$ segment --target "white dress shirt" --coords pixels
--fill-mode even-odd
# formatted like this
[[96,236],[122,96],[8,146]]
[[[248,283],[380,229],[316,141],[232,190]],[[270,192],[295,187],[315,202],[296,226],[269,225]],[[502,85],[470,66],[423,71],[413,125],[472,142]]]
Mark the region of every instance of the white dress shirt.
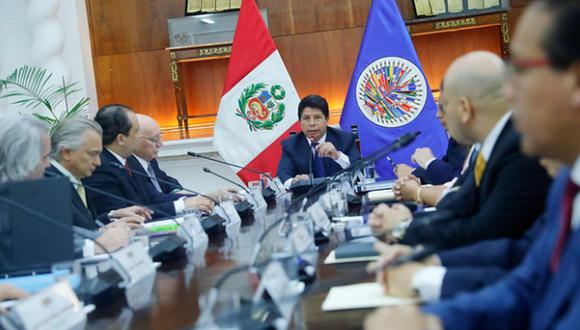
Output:
[[[346,155],[341,151],[337,150],[338,152],[339,157],[335,160],[336,159],[332,159],[343,169],[344,169],[350,166],[350,160],[347,155]],[[289,178],[284,182],[284,186],[286,189],[290,189],[290,187],[294,178]],[[312,139],[306,138],[309,144],[312,152],[314,156],[316,152],[316,150],[311,146],[314,141],[310,140]],[[326,134],[327,136],[326,132],[318,141],[318,145],[322,144],[326,142]]]
[[[442,284],[447,270],[446,267],[440,266],[428,266],[414,274],[412,280],[412,287],[417,290],[421,299],[426,302],[434,302],[440,299]],[[503,116],[496,124],[492,130],[488,134],[484,141],[481,145],[480,152],[486,162],[489,161],[492,152],[500,135],[511,116],[511,111]]]

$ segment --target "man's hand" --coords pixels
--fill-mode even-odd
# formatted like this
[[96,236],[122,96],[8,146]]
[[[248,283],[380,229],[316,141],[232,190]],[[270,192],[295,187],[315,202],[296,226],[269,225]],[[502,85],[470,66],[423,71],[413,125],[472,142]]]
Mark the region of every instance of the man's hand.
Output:
[[398,164],[394,169],[395,175],[399,178],[410,176],[413,171],[415,169],[405,164]]
[[211,200],[205,197],[200,196],[197,196],[193,197],[189,197],[184,199],[185,208],[186,210],[193,209],[197,209],[203,212],[210,213],[212,212],[214,204]]
[[142,217],[146,221],[152,218],[153,211],[143,206],[132,206],[115,210],[110,213],[111,217],[115,218],[134,217]]
[[421,168],[426,169],[428,164],[431,160],[436,158],[433,154],[431,149],[426,147],[424,148],[417,148],[414,153],[411,157],[411,159],[414,163],[418,164]]
[[401,204],[395,204],[390,207],[385,204],[380,204],[379,206],[375,207],[372,213],[370,214],[368,223],[375,236],[385,236],[389,239],[391,231],[397,226],[406,220],[412,220],[412,213],[408,208]]
[[309,179],[309,175],[305,174],[298,174],[300,175],[296,175],[293,179],[292,184],[293,184],[299,181],[307,180]]
[[9,284],[0,284],[0,301],[12,299],[19,299],[28,296],[28,293]]
[[412,175],[411,175],[398,179],[393,188],[393,191],[396,199],[400,201],[415,201],[417,191],[421,186],[419,179]]
[[129,217],[125,217],[118,219],[114,222],[109,223],[106,227],[112,227],[125,226],[130,228],[131,229],[136,229],[141,228],[143,223],[145,222],[145,218],[138,216],[133,216]]
[[[125,225],[114,225],[116,226],[106,227],[101,230],[101,235],[95,240],[106,248],[110,253],[121,248],[128,245],[130,238],[130,228]],[[95,245],[95,254],[105,253],[99,245]]]
[[377,309],[365,318],[364,329],[369,330],[373,330],[377,329],[384,330],[392,329],[397,330],[401,329],[412,330],[439,330],[443,329],[440,319],[435,316],[422,313],[417,306],[388,307]]
[[236,188],[228,187],[230,188],[219,189],[210,193],[206,194],[214,200],[219,201],[230,200],[239,201],[239,196],[237,195],[237,191],[238,192]]
[[329,142],[325,142],[321,144],[319,144],[316,148],[317,154],[321,157],[328,157],[333,159],[336,160],[339,158],[339,153],[333,144]]

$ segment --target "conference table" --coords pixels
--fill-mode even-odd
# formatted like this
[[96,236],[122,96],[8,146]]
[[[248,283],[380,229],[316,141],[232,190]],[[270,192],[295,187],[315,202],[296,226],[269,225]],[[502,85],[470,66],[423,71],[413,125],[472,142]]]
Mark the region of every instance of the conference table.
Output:
[[[220,275],[235,267],[248,264],[259,236],[266,226],[264,222],[254,221],[241,227],[239,236],[235,242],[229,239],[210,240],[206,251],[198,251],[189,257],[164,263],[158,270],[151,305],[135,312],[128,308],[124,298],[120,298],[96,309],[88,317],[88,329],[183,329],[192,328],[200,314],[203,303],[199,299],[204,297]],[[362,274],[367,263],[357,263],[324,265],[324,260],[343,238],[340,233],[333,233],[330,237],[329,242],[319,246],[317,276],[312,288],[319,288],[310,294],[308,287],[297,304],[291,328],[326,329],[324,328],[360,329],[368,309],[333,312],[323,312],[321,307],[328,290],[323,288],[328,281],[343,281],[354,276],[365,279],[362,281],[373,281],[374,277]],[[227,280],[221,291],[226,295],[234,295],[238,292],[251,292],[257,280],[247,272],[243,272]],[[344,285],[352,283],[340,283]]]

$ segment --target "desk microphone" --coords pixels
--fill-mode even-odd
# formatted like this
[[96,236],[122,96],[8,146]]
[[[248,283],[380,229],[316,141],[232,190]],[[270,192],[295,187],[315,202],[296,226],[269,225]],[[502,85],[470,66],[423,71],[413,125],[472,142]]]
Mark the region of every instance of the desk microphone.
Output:
[[[117,200],[122,201],[130,205],[138,205],[146,207],[159,214],[163,216],[168,218],[177,225],[180,226],[180,224],[175,220],[173,216],[155,207],[152,207],[148,205],[142,205],[142,203],[138,202],[115,195],[100,189],[96,188],[78,182],[73,185],[81,186],[87,190],[95,192]],[[44,174],[53,177],[63,177],[60,173],[53,171],[47,170]],[[184,231],[188,238],[193,242],[193,238],[188,231]],[[170,250],[174,250],[178,247],[177,245],[181,246],[184,242],[175,241],[175,249]],[[166,250],[170,249],[170,247],[167,247]]]
[[245,191],[247,195],[251,197],[257,205],[259,203],[256,199],[250,192],[246,187],[232,180],[213,171],[207,167],[204,167],[203,170],[205,172],[211,174],[236,186],[240,188],[244,191]]
[[129,172],[133,173],[151,180],[155,180],[159,182],[164,183],[170,186],[175,189],[180,189],[191,193],[197,195],[201,196],[208,199],[212,201],[216,207],[219,207],[228,218],[227,220],[231,222],[231,220],[227,214],[227,213],[216,199],[208,195],[204,194],[198,192],[181,186],[172,182],[165,180],[151,177],[148,173],[142,172],[138,170],[132,169],[134,168],[129,169],[118,163],[110,163],[114,167]]
[[212,158],[202,155],[202,154],[191,151],[190,151],[186,154],[192,157],[201,158],[208,160],[226,165],[244,170],[250,172],[256,173],[257,174],[261,174],[265,176],[270,180],[273,181],[273,179],[270,174],[266,172],[251,168],[245,167],[242,166],[217,159]]

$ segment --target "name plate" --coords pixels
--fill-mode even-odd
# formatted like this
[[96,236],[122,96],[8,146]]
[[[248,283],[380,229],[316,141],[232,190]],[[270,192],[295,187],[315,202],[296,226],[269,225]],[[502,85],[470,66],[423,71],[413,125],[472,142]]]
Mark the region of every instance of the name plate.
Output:
[[9,314],[11,319],[19,323],[14,325],[10,324],[5,324],[6,320],[3,320],[4,326],[9,329],[33,329],[37,330],[60,329],[84,329],[86,325],[86,315],[82,305],[68,282],[69,281],[62,281],[43,290],[32,296],[25,298],[12,307]]
[[152,299],[152,295],[155,279],[156,267],[143,245],[138,242],[135,242],[120,250],[113,253],[114,267],[123,279],[122,287],[125,287],[125,296],[129,307],[135,310],[140,309],[148,305]]
[[[288,276],[281,263],[276,260],[268,265],[261,278],[260,286],[265,290],[266,290],[278,308],[285,320],[290,320],[292,315],[294,304],[298,296],[304,291],[305,285],[299,281],[291,281]],[[259,289],[258,292],[262,292],[264,291]]]
[[187,215],[184,219],[180,226],[178,231],[178,235],[183,238],[188,242],[188,247],[193,251],[200,248],[209,241],[208,237],[204,230],[198,217],[191,215]]
[[308,216],[313,219],[316,229],[324,232],[329,233],[331,229],[331,223],[329,218],[323,207],[317,202],[307,209]]
[[220,207],[215,208],[218,214],[219,215],[227,220],[226,227],[226,232],[229,238],[233,238],[237,237],[239,233],[241,225],[241,219],[235,208],[235,207],[232,201],[227,201],[220,203]]

